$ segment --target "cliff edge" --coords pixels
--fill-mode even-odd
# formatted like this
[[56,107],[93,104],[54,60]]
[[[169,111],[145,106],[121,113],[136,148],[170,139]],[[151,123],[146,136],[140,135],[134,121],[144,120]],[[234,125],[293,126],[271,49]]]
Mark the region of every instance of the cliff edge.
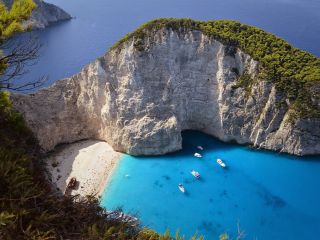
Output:
[[[62,9],[57,6],[53,4],[47,3],[42,0],[33,0],[33,1],[37,6],[35,10],[32,13],[29,19],[28,20],[23,22],[23,25],[27,26],[31,26],[34,29],[44,28],[56,22],[68,20],[72,18],[69,14]],[[6,6],[7,8],[11,8],[12,5],[14,0],[2,0]]]
[[[79,73],[69,78],[58,81],[50,87],[29,95],[13,94],[12,98],[15,108],[23,114],[29,126],[35,134],[44,150],[52,150],[58,143],[68,143],[83,139],[99,139],[108,142],[115,150],[135,155],[151,155],[162,154],[179,150],[182,146],[181,131],[189,129],[201,131],[225,141],[235,141],[241,144],[250,144],[256,147],[299,155],[320,154],[320,117],[319,76],[320,62],[318,58],[294,48],[282,40],[259,29],[231,21],[220,21],[200,22],[187,19],[159,19],[146,24],[136,31],[122,39],[103,56],[87,66]],[[305,60],[304,67],[293,66],[294,61],[299,61],[299,53]],[[282,54],[275,51],[277,42],[287,51]],[[279,68],[270,67],[269,63],[273,63],[274,58],[279,59]],[[268,47],[276,52],[259,52],[262,47]],[[252,40],[242,40],[241,35],[251,36]],[[282,66],[289,62],[293,67],[287,69]],[[269,57],[275,54],[280,56]]]

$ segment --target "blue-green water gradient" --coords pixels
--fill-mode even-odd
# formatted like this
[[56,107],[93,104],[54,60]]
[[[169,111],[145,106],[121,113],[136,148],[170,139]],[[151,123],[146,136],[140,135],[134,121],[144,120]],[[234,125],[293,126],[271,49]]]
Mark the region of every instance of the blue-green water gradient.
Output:
[[[178,229],[188,237],[197,232],[203,234],[209,239],[217,239],[220,233],[227,232],[235,237],[238,224],[246,233],[248,239],[270,240],[287,239],[294,240],[309,239],[319,239],[320,233],[320,157],[297,157],[265,151],[254,150],[248,147],[223,143],[207,135],[197,132],[184,132],[183,136],[184,142],[182,151],[164,156],[150,157],[134,157],[125,155],[120,162],[111,180],[106,188],[100,204],[111,210],[121,206],[125,212],[136,214],[141,218],[142,224],[150,227],[160,232],[164,232],[168,227],[173,233]],[[197,151],[196,145],[204,146],[203,159],[194,158],[193,154]],[[227,170],[222,169],[216,162],[217,157],[223,159],[228,166]],[[193,169],[200,172],[202,180],[197,180],[189,173]],[[182,194],[178,189],[178,183],[183,183],[188,193]]]

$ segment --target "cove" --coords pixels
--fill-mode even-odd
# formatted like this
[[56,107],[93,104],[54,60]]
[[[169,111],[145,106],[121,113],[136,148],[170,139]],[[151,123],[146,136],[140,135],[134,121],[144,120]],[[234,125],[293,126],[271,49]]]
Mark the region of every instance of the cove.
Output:
[[[109,209],[122,208],[124,212],[137,215],[141,219],[142,225],[163,232],[169,228],[173,233],[178,229],[189,238],[196,232],[205,235],[207,239],[217,239],[221,233],[227,232],[235,237],[238,223],[246,234],[246,239],[272,240],[283,239],[299,240],[304,239],[318,239],[320,232],[320,209],[318,205],[320,201],[320,156],[306,157],[298,157],[266,151],[255,150],[249,147],[221,142],[214,138],[198,132],[186,131],[183,135],[183,150],[175,153],[162,156],[142,157],[136,157],[124,155],[107,186],[101,200],[101,205]],[[204,147],[202,159],[194,158],[193,153],[201,151],[196,149],[197,144]],[[225,171],[216,162],[217,157],[223,159],[229,167]],[[200,172],[201,180],[196,180],[190,173],[193,169]],[[182,194],[177,187],[179,183],[183,183],[186,189],[186,194]]]

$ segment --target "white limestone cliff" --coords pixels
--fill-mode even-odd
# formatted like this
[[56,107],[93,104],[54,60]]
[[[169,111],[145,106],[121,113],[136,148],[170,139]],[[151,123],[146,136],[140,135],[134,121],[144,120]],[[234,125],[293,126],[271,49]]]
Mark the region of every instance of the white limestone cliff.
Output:
[[121,45],[109,51],[106,55],[85,67],[81,72],[69,78],[58,81],[52,86],[30,95],[13,94],[12,99],[17,110],[23,114],[29,126],[35,134],[44,150],[52,150],[58,143],[68,143],[83,139],[97,139],[107,141],[115,150],[135,155],[155,155],[179,150],[182,146],[181,131],[189,129],[202,131],[225,141],[235,141],[241,144],[251,144],[257,147],[300,155],[320,154],[320,119],[301,119],[295,122],[289,121],[288,106],[277,106],[280,94],[271,83],[263,80],[256,82],[252,87],[249,96],[242,87],[235,88],[239,77],[245,70],[254,78],[258,73],[259,63],[237,48],[232,55],[228,53],[230,47],[197,31],[178,32],[166,29],[162,29],[144,39],[144,50],[139,51],[135,45],[134,39],[130,39]]

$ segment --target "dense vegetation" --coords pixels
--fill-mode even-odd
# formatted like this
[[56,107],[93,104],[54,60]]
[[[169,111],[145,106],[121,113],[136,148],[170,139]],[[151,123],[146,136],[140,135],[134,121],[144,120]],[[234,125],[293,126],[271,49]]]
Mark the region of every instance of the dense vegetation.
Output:
[[114,49],[125,42],[129,39],[134,38],[134,46],[139,50],[143,50],[144,38],[149,34],[151,34],[160,29],[165,28],[181,31],[198,30],[229,46],[229,50],[239,48],[261,63],[260,74],[257,79],[253,79],[249,76],[239,77],[239,82],[238,87],[243,87],[248,92],[255,81],[263,79],[273,82],[277,88],[283,95],[282,101],[289,100],[291,109],[297,118],[306,118],[313,117],[320,118],[320,110],[316,103],[315,99],[319,99],[319,92],[311,90],[320,87],[320,59],[311,54],[293,47],[284,40],[275,36],[256,27],[246,25],[235,21],[225,20],[210,21],[206,22],[187,19],[157,19],[143,25],[135,31],[127,35],[115,44],[111,49]]
[[23,20],[26,20],[30,15],[33,10],[36,6],[34,2],[31,0],[15,0],[10,10],[8,10],[4,4],[0,0],[0,41],[2,41],[7,38],[18,32],[20,32],[23,30],[21,24],[19,23]]
[[[0,44],[6,39],[10,37],[14,34],[22,31],[22,27],[20,23],[23,20],[27,19],[35,7],[35,5],[32,0],[23,0],[15,1],[12,6],[12,7],[9,11],[1,0],[0,1]],[[3,54],[0,48],[0,74],[2,74],[6,68],[7,66],[6,58],[3,58]]]

